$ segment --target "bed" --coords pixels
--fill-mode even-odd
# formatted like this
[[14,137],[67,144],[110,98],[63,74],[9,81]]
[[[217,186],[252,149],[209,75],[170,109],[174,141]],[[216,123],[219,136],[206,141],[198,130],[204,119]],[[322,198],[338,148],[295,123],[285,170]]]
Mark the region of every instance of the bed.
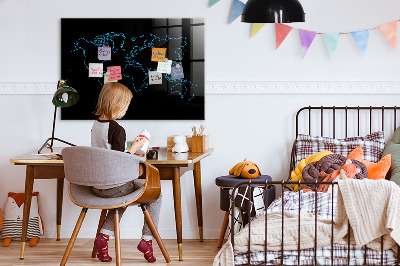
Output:
[[[354,222],[352,211],[361,215],[365,214],[356,207],[365,203],[361,197],[359,205],[350,202],[347,195],[356,190],[359,182],[352,180],[345,180],[325,182],[319,180],[314,182],[294,181],[290,178],[284,181],[244,182],[235,187],[232,193],[242,185],[257,186],[264,185],[264,189],[272,185],[281,187],[282,193],[268,208],[264,213],[256,216],[239,232],[235,233],[232,219],[230,238],[220,251],[214,261],[214,265],[400,265],[400,252],[395,252],[399,246],[387,235],[382,234],[367,245],[360,245],[363,234],[379,235],[374,229],[361,231]],[[371,161],[379,161],[384,147],[384,136],[389,137],[397,127],[397,107],[310,107],[300,108],[296,115],[296,135],[291,154],[289,178],[300,161],[315,152],[328,149],[347,155],[349,151],[360,145],[364,148]],[[385,209],[392,203],[385,196],[375,202]],[[399,187],[392,182],[379,181],[394,191]],[[330,192],[318,192],[318,188],[323,185],[330,186]],[[373,189],[376,184],[367,180],[365,189]],[[307,184],[311,189],[305,192],[297,189]],[[374,218],[373,212],[381,213],[371,208],[369,216]],[[232,199],[231,217],[235,216]],[[344,183],[349,184],[348,194]],[[309,141],[314,144],[307,147]],[[269,190],[265,189],[266,198]],[[352,203],[355,207],[349,208]]]

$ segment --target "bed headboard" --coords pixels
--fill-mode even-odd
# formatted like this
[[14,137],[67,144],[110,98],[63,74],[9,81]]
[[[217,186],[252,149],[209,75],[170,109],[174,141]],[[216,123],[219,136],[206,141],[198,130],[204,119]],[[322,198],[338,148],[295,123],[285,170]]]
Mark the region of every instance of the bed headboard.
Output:
[[[335,138],[344,138],[358,136],[362,136],[377,131],[383,131],[386,140],[390,138],[398,125],[397,117],[399,117],[396,112],[400,111],[400,107],[393,106],[389,107],[383,106],[379,107],[369,106],[370,107],[352,106],[331,106],[327,107],[321,106],[318,107],[312,106],[300,108],[296,115],[296,137],[300,134],[306,134],[316,136],[323,136]],[[296,167],[295,162],[295,142],[292,147],[290,170],[291,171]]]
[[[381,130],[387,133],[393,132],[397,125],[397,112],[400,108],[395,106],[393,107],[375,107],[371,106],[367,107],[351,107],[347,106],[343,107],[335,107],[337,106],[326,107],[322,106],[318,107],[307,106],[309,107],[304,107],[299,110],[296,115],[296,138],[300,133],[307,134],[318,134],[317,132],[312,132],[312,124],[319,124],[320,131],[319,136],[324,136],[324,130],[329,122],[332,127],[332,137],[334,138],[338,137],[341,138],[350,136],[351,137],[356,135],[348,135],[349,128],[356,126],[357,130],[357,136],[360,136],[360,129],[364,126],[368,126],[370,134],[375,130]],[[389,132],[385,130],[385,125],[388,121],[392,121],[393,129]],[[305,122],[308,127],[308,132],[301,131],[301,123]],[[312,121],[313,115],[312,113],[319,113],[320,121]],[[344,131],[344,135],[336,136],[337,126]],[[373,128],[376,124],[380,125],[380,128]],[[308,121],[303,115],[308,115]],[[369,119],[369,121],[365,121],[366,115]],[[354,122],[358,122],[355,126]],[[325,136],[327,132],[325,131]]]

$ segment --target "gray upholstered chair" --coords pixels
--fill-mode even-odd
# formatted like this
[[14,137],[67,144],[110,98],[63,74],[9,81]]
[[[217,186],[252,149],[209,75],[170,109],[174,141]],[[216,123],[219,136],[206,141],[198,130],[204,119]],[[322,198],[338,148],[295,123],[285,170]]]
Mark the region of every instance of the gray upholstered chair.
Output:
[[[118,151],[109,150],[102,148],[74,146],[62,149],[62,154],[64,162],[65,179],[69,181],[69,192],[70,198],[74,204],[83,208],[71,237],[62,260],[61,265],[65,265],[69,256],[88,209],[102,209],[96,236],[97,237],[102,226],[108,209],[115,209],[126,206],[135,204],[140,206],[156,240],[168,264],[171,261],[163,243],[151,217],[144,204],[151,203],[158,199],[161,191],[161,187],[159,173],[157,169],[140,158],[136,156]],[[144,187],[126,196],[114,198],[103,198],[95,196],[91,190],[91,186],[116,185],[132,180],[132,176],[146,177],[143,180],[145,183]],[[116,265],[121,265],[121,260],[119,216],[117,209],[114,218],[115,238]],[[96,251],[93,247],[92,257],[96,256]]]

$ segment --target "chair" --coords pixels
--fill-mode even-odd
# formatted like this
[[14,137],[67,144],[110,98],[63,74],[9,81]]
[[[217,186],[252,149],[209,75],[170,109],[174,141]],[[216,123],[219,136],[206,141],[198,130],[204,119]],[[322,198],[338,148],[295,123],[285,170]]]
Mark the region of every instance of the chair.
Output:
[[[108,209],[115,209],[130,205],[140,205],[146,219],[167,263],[171,261],[166,249],[163,243],[152,219],[145,205],[154,202],[159,197],[161,190],[160,178],[158,170],[153,166],[147,163],[142,159],[136,156],[118,151],[108,150],[103,148],[75,146],[64,148],[62,153],[64,164],[65,179],[69,181],[69,196],[73,203],[81,207],[82,210],[63,257],[60,265],[65,265],[67,261],[88,209],[102,209],[96,236],[97,237],[105,219],[106,215]],[[140,189],[128,195],[116,198],[103,198],[95,196],[91,191],[91,186],[116,185],[130,181],[134,175],[145,177],[143,189]],[[116,265],[121,265],[120,231],[118,210],[117,209],[114,218]],[[96,257],[96,251],[93,247],[92,257]],[[136,166],[139,160],[139,171]]]

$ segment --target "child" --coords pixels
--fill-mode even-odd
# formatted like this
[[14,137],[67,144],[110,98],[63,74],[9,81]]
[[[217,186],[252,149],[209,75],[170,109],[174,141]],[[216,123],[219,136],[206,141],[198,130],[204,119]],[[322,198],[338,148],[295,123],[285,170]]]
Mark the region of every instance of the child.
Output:
[[[95,114],[100,116],[93,124],[91,132],[91,142],[92,146],[121,151],[125,153],[125,146],[126,136],[124,128],[117,123],[116,120],[122,118],[126,112],[133,96],[131,91],[125,86],[117,82],[113,82],[104,84],[99,96]],[[114,235],[114,225],[113,216],[116,210],[109,210],[99,235],[94,242],[95,247],[97,250],[97,256],[99,260],[108,262],[113,260],[108,254],[108,243],[109,237]],[[131,193],[136,190],[140,189],[145,184],[135,181],[136,176],[132,176],[132,181],[115,187],[93,187],[93,194],[102,198],[120,197]],[[144,258],[151,263],[157,260],[153,255],[152,242],[152,234],[149,226],[145,220],[142,232],[142,239],[137,247],[139,251],[144,252]],[[161,195],[156,201],[147,205],[149,211],[156,226],[158,226],[159,216],[162,198]],[[146,155],[139,155],[135,154],[144,144],[147,139],[141,138],[136,138],[128,152],[136,156],[144,157]],[[120,220],[127,207],[117,209],[119,210]]]

